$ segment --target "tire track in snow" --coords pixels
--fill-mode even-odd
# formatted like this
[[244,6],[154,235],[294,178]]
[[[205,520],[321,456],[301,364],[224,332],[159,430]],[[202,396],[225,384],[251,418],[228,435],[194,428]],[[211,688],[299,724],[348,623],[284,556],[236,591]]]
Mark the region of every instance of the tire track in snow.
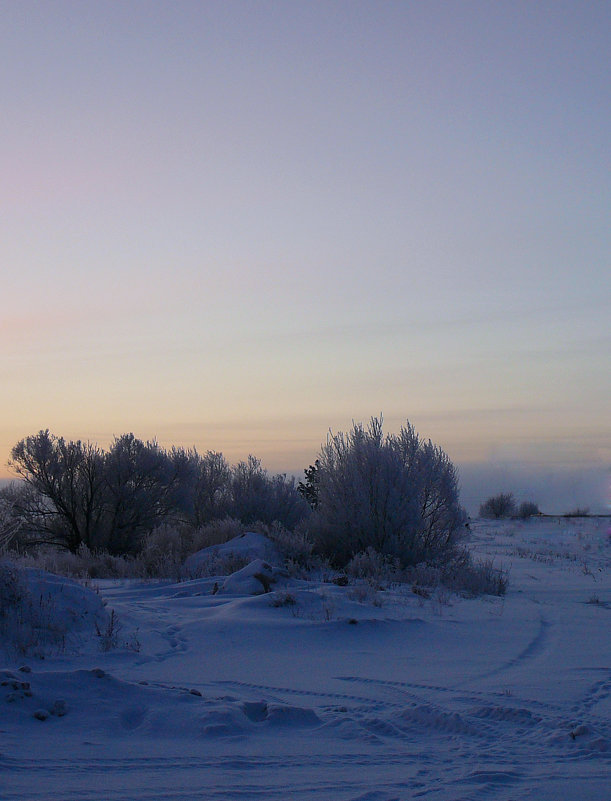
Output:
[[547,647],[549,639],[549,632],[552,627],[551,623],[541,615],[538,629],[534,637],[522,651],[515,657],[509,660],[489,671],[470,677],[468,681],[469,684],[476,681],[505,673],[513,668],[523,666],[530,661],[535,659],[545,651]]
[[576,712],[590,712],[596,706],[607,700],[611,694],[611,669],[603,669],[610,676],[595,683],[576,705],[572,708]]
[[319,698],[330,699],[339,703],[346,701],[354,701],[370,705],[377,700],[369,696],[364,696],[312,690],[299,689],[269,685],[255,684],[237,681],[227,680],[217,680],[212,684],[240,689],[254,690],[261,691],[313,698]]

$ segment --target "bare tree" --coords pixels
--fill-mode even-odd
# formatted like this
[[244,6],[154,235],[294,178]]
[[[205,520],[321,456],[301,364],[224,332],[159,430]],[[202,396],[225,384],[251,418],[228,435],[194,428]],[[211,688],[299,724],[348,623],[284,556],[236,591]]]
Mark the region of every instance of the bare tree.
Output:
[[260,460],[250,455],[246,461],[242,461],[233,467],[231,473],[231,500],[230,515],[246,523],[260,522],[270,524],[277,522],[288,528],[292,528],[301,520],[310,514],[309,506],[300,493],[294,478],[281,474],[270,476],[262,466]]
[[66,441],[51,434],[46,430],[41,430],[38,434],[24,438],[12,449],[9,464],[31,490],[27,497],[27,501],[20,510],[24,520],[38,531],[42,540],[62,545],[75,552],[82,542],[93,548],[100,535],[100,528],[103,514],[105,485],[102,453],[96,446],[89,443]]
[[192,522],[197,528],[216,519],[221,519],[228,516],[231,502],[231,470],[222,453],[209,451],[203,456],[197,455],[197,460],[192,499]]
[[112,553],[132,553],[138,550],[145,535],[162,522],[175,514],[183,475],[189,467],[188,459],[183,458],[185,453],[175,450],[169,454],[158,446],[156,441],[143,442],[131,433],[116,437],[104,459],[108,533],[105,547]]

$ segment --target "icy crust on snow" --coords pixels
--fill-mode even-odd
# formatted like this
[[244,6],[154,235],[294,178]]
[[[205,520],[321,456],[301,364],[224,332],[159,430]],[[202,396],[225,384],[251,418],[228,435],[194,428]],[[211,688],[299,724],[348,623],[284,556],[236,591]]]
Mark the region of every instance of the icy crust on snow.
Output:
[[[472,547],[477,557],[492,557],[511,574],[506,598],[464,599],[441,591],[424,598],[403,584],[372,593],[370,587],[281,578],[266,592],[251,596],[244,574],[229,593],[218,591],[226,576],[177,583],[99,582],[101,596],[118,613],[126,634],[137,631],[138,647],[65,654],[43,660],[9,659],[0,672],[0,797],[5,801],[48,799],[243,799],[385,801],[421,798],[437,801],[554,801],[571,798],[609,801],[608,780],[611,763],[611,547],[608,520],[472,523]],[[255,556],[249,564],[252,575],[262,569]]]

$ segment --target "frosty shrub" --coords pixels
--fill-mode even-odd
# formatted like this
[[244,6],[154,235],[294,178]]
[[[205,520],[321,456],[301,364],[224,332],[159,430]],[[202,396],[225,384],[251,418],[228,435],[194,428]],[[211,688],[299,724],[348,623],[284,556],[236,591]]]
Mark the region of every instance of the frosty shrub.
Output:
[[5,620],[12,609],[23,603],[26,597],[26,588],[18,568],[8,561],[2,561],[0,564],[0,620]]
[[370,547],[365,551],[359,553],[352,557],[345,567],[346,574],[352,578],[372,580],[377,584],[387,583],[401,579],[399,560],[395,557],[387,555],[381,554]]
[[176,580],[180,579],[182,564],[186,556],[190,553],[189,542],[190,538],[182,534],[178,528],[169,524],[163,524],[155,529],[145,540],[141,551],[137,559],[142,565],[147,577],[172,579]]
[[240,570],[252,562],[252,556],[229,552],[230,553],[219,553],[214,550],[205,559],[199,562],[196,567],[190,568],[186,571],[183,571],[183,577],[190,579],[209,577],[215,577],[228,576]]
[[517,513],[518,518],[524,520],[529,518],[541,514],[538,506],[535,502],[531,501],[525,501],[521,503]]
[[347,597],[351,600],[377,607],[383,606],[382,595],[377,591],[381,588],[372,578],[364,580],[360,580],[351,587],[347,593]]
[[103,652],[107,652],[118,647],[119,643],[119,636],[122,630],[122,626],[114,609],[112,609],[104,626],[100,626],[97,622],[95,628],[100,644],[100,648]]
[[196,529],[192,535],[192,540],[189,552],[185,554],[185,557],[202,549],[210,546],[223,544],[245,533],[246,528],[242,522],[232,517],[225,517],[225,518],[212,521]]
[[0,562],[0,645],[23,655],[27,654],[44,657],[45,653],[63,651],[66,643],[66,629],[56,618],[53,602],[47,597],[34,598],[29,590],[21,569],[10,562]]
[[54,574],[76,579],[135,578],[146,578],[146,570],[141,560],[135,557],[129,557],[115,556],[106,552],[93,552],[85,545],[80,545],[75,554],[60,548],[47,546],[18,557],[18,566],[37,568]]
[[356,423],[349,433],[330,434],[319,455],[314,485],[317,497],[310,528],[317,550],[340,567],[346,565],[352,557],[371,548],[379,554],[396,558],[402,567],[433,559],[444,560],[451,556],[464,530],[465,513],[459,505],[457,476],[454,466],[443,450],[429,441],[423,441],[408,422],[397,435],[383,435],[381,420],[373,417],[367,429]]
[[86,569],[86,577],[95,579],[118,578],[145,578],[146,572],[139,557],[115,555],[107,552],[92,552],[83,544],[76,555],[82,562]]
[[[411,583],[413,591],[417,593],[417,588],[424,588],[428,589],[435,588],[441,583],[442,577],[442,572],[440,568],[424,563],[420,563],[406,569],[404,574],[406,582]],[[455,559],[452,567],[456,566]]]
[[146,538],[138,558],[144,569],[146,576],[152,578],[164,578],[178,580],[183,576],[183,565],[186,558],[204,548],[222,544],[244,533],[244,525],[231,517],[212,521],[195,529],[188,526],[179,526],[167,524],[158,527]]
[[485,594],[498,596],[505,595],[508,585],[508,573],[501,568],[496,568],[491,560],[486,560],[474,562],[466,549],[458,548],[452,558],[442,566],[435,566],[430,564],[422,563],[406,569],[403,574],[403,580],[411,584],[413,593],[424,598],[432,597],[433,591],[442,587],[468,597],[474,597]]
[[288,607],[295,607],[297,604],[297,600],[295,595],[287,591],[274,591],[270,601],[270,606],[275,608]]
[[11,546],[17,534],[22,526],[22,521],[16,513],[14,504],[9,497],[0,495],[0,554],[6,551],[9,546]]
[[513,494],[509,493],[501,493],[497,495],[489,498],[485,502],[480,505],[479,514],[480,518],[493,519],[508,518],[516,515],[517,508]]
[[0,562],[0,646],[4,643],[10,647],[15,646],[20,653],[27,650],[25,640],[32,638],[23,636],[23,619],[31,602],[30,597],[20,572],[11,562]]
[[506,594],[508,583],[508,573],[501,568],[496,568],[491,559],[484,560],[474,563],[468,559],[458,566],[448,566],[442,577],[442,582],[447,588],[464,595],[472,597],[484,595],[502,596]]
[[[20,565],[45,570],[52,573],[77,579],[108,579],[115,578],[164,579],[179,580],[183,577],[183,563],[188,556],[205,547],[224,543],[244,532],[244,526],[233,518],[213,522],[194,530],[188,526],[180,526],[165,524],[159,526],[144,540],[140,553],[134,556],[117,556],[105,551],[93,551],[83,544],[73,553],[65,549],[54,546],[40,547],[24,555],[15,555]],[[210,565],[206,573],[211,575],[224,565]]]
[[306,569],[314,567],[313,549],[314,545],[304,526],[298,525],[293,532],[277,522],[271,525],[267,525],[259,523],[254,526],[253,530],[267,537],[271,540],[286,563]]

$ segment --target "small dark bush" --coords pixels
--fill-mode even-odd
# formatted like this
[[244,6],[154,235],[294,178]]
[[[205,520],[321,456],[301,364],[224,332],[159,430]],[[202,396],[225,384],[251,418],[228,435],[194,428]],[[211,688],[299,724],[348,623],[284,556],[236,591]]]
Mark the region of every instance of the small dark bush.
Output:
[[518,509],[517,516],[521,519],[527,519],[533,516],[539,515],[540,511],[538,506],[535,502],[531,501],[523,501]]
[[576,508],[562,515],[567,518],[574,517],[587,517],[589,514],[589,508],[585,507],[584,508],[580,507],[576,507]]
[[293,532],[278,522],[271,525],[260,523],[255,524],[251,529],[262,534],[271,540],[286,563],[307,570],[312,569],[316,561],[313,555],[313,543],[303,525],[298,525]]
[[275,592],[270,602],[271,606],[276,608],[287,607],[293,607],[297,605],[297,601],[296,597],[292,593],[284,591],[285,592]]
[[504,569],[495,567],[492,560],[488,559],[474,563],[470,560],[455,570],[446,570],[443,579],[443,585],[456,592],[469,597],[476,597],[482,595],[505,596],[508,586],[508,574]]
[[481,504],[479,511],[480,518],[493,519],[508,518],[515,516],[517,509],[515,500],[513,494],[509,493],[501,493],[491,497]]

